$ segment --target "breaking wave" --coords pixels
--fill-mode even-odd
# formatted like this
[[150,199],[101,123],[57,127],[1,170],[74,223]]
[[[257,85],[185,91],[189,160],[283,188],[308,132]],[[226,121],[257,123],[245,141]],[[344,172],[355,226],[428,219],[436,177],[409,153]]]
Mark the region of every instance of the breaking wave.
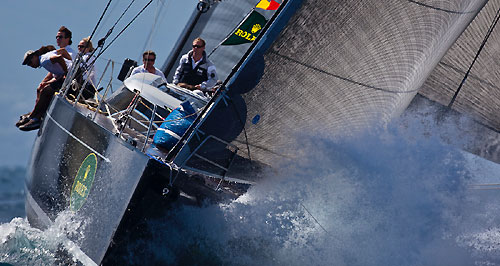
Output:
[[[184,206],[172,210],[166,216],[148,222],[142,240],[130,242],[124,256],[130,264],[143,264],[192,265],[470,265],[500,265],[500,218],[499,191],[473,189],[475,184],[499,180],[500,169],[497,165],[445,145],[439,137],[423,132],[422,120],[397,124],[378,131],[341,139],[301,136],[297,154],[303,154],[300,160],[282,162],[277,171],[268,174],[266,180],[252,187],[245,195],[230,203],[197,207]],[[28,265],[52,263],[59,247],[65,240],[62,233],[69,219],[66,214],[52,227],[44,231],[31,228],[23,218],[17,218],[0,226],[0,262]]]
[[142,258],[170,264],[213,265],[479,265],[500,265],[500,233],[498,204],[499,192],[473,189],[475,184],[498,180],[499,166],[443,144],[441,137],[433,134],[422,120],[403,122],[379,131],[337,140],[303,136],[296,154],[306,154],[299,160],[282,163],[277,172],[269,173],[267,179],[253,187],[243,196],[234,202],[201,208],[185,207],[175,210],[167,217],[150,222],[148,226],[153,240],[135,242],[129,246],[130,255],[126,260],[139,264]]

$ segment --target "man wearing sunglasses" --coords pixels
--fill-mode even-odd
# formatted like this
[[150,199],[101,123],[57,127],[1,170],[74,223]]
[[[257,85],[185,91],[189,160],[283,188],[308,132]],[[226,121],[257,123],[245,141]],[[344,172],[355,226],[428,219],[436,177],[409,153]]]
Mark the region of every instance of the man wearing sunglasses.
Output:
[[37,129],[40,127],[42,118],[43,118],[53,96],[61,87],[65,77],[72,64],[71,57],[67,51],[62,48],[57,50],[51,45],[47,46],[43,46],[36,51],[30,50],[25,53],[22,64],[35,68],[42,67],[50,73],[53,78],[45,83],[46,84],[41,90],[37,91],[37,97],[33,110],[25,116],[21,116],[20,120],[15,124],[21,131],[29,131]]
[[143,53],[143,65],[136,67],[132,70],[131,75],[133,75],[139,73],[149,73],[157,75],[161,77],[166,83],[166,79],[162,71],[155,67],[154,64],[156,59],[156,55],[154,51],[148,50]]
[[[64,48],[69,55],[70,55],[71,59],[75,59],[75,52],[71,47],[72,42],[71,37],[72,39],[72,33],[69,29],[64,26],[61,26],[56,35],[56,38],[57,46],[61,48]],[[53,80],[54,77],[51,72],[49,72],[39,85],[37,89],[37,95],[39,94],[41,90],[49,84],[49,81]]]
[[181,87],[187,88],[191,90],[212,91],[213,86],[217,83],[217,77],[215,65],[210,61],[207,58],[205,51],[205,41],[201,38],[196,38],[193,42],[191,51],[181,57],[179,65],[173,78],[173,83]]
[[[45,77],[42,81],[41,81],[36,90],[36,102],[35,106],[43,106],[43,108],[35,108],[35,110],[42,109],[42,114],[33,114],[32,112],[21,115],[19,120],[15,125],[22,130],[33,130],[38,128],[40,123],[39,119],[35,124],[32,118],[36,115],[36,117],[43,116],[46,110],[45,106],[49,104],[51,98],[55,91],[59,89],[65,75],[55,75],[50,69]],[[59,47],[58,54],[65,54],[65,60],[67,61],[66,68],[70,68],[72,59],[74,59],[75,52],[71,47],[72,39],[72,32],[64,26],[61,26],[56,35],[56,42]],[[26,54],[22,64],[34,67],[31,63],[31,53],[26,61]],[[41,95],[43,99],[49,99],[45,105],[44,101],[40,104],[39,102]],[[64,60],[62,58],[58,58],[58,63],[62,64]],[[37,58],[43,54],[38,51]],[[50,61],[42,60],[42,63]]]
[[75,52],[71,46],[72,42],[72,33],[69,29],[64,26],[61,26],[56,35],[56,40],[57,44],[60,48],[64,48],[71,56],[74,59]]

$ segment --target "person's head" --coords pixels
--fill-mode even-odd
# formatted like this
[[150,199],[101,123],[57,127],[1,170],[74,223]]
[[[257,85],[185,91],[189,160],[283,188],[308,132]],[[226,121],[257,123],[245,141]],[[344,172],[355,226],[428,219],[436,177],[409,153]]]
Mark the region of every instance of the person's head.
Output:
[[154,51],[148,50],[143,53],[143,61],[144,65],[146,68],[151,67],[153,67],[156,59],[156,55]]
[[77,47],[79,52],[88,53],[93,51],[94,49],[92,42],[90,39],[90,36],[82,39],[79,43]]
[[72,39],[71,41],[72,35],[71,31],[64,26],[61,26],[57,33],[56,38],[57,45],[61,48],[63,48],[67,46],[72,44]]
[[199,38],[194,39],[192,45],[192,50],[194,55],[202,55],[204,50],[205,50],[205,40],[201,39],[203,38],[197,37]]
[[37,68],[39,65],[39,57],[37,56],[35,51],[31,50],[30,50],[26,52],[24,56],[23,63],[21,64],[29,66],[33,68]]
[[30,50],[27,51],[24,55],[22,65],[27,65],[31,67],[36,68],[40,66],[40,60],[39,56],[46,53],[51,51],[56,50],[54,46],[50,45],[46,45],[48,46],[43,46],[37,50],[36,51]]

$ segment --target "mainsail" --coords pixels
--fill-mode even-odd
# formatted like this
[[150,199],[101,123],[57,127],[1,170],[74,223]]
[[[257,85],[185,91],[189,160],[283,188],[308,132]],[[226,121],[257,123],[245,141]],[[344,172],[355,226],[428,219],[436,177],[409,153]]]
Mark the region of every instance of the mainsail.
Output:
[[[240,1],[225,1],[212,6],[207,13],[200,14],[196,9],[192,16],[192,22],[198,15],[199,18],[193,29],[188,35],[186,40],[180,38],[175,46],[179,47],[179,53],[172,53],[163,66],[162,70],[164,71],[168,80],[170,81],[179,62],[180,57],[191,49],[192,40],[199,36],[206,41],[206,52],[208,54],[224,40],[240,22],[251,9],[255,7],[257,1],[253,0],[242,0]],[[221,46],[210,56],[210,60],[216,65],[218,77],[222,80],[224,80],[249,47],[249,43],[237,46]],[[273,11],[264,11],[260,9],[259,13],[268,18],[273,14]]]
[[[291,0],[283,2],[276,19],[239,70],[227,83],[228,97],[218,102],[199,129],[206,136],[213,135],[238,147],[243,161],[272,165],[281,158],[298,156],[293,149],[297,144],[297,136],[313,130],[316,134],[349,135],[374,125],[386,123],[403,112],[440,59],[484,5],[486,1],[361,1],[300,1]],[[174,162],[196,169],[205,168],[201,162],[185,162],[187,156],[200,142],[198,138],[192,138]],[[222,153],[223,145],[204,144],[204,156],[219,157]],[[228,176],[238,176],[247,171],[233,167]]]
[[[460,130],[467,136],[467,140],[460,139],[457,144],[462,148],[493,161],[500,162],[500,145],[499,141],[500,123],[500,70],[499,66],[500,54],[500,28],[498,24],[493,28],[491,33],[473,65],[472,64],[487,34],[489,26],[493,26],[500,7],[500,1],[489,1],[449,50],[426,81],[419,92],[423,96],[447,107],[451,102],[470,66],[472,65],[471,71],[459,91],[456,98],[450,108],[455,111],[450,113],[458,112],[468,115],[479,123],[465,127],[461,125]],[[458,141],[449,140],[453,143]]]

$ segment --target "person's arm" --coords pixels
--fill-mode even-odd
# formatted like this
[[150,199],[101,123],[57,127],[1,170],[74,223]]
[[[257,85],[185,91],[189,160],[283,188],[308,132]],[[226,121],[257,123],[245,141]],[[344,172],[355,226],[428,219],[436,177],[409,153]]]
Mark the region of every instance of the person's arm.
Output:
[[138,67],[135,67],[132,71],[130,75],[131,76],[138,73],[141,73],[140,66],[136,66]]
[[46,76],[42,81],[41,83],[47,82],[48,81],[52,79],[53,77],[52,73],[50,72],[48,72]]
[[195,86],[196,88],[201,90],[204,91],[211,91],[214,86],[215,86],[217,82],[217,78],[216,69],[214,65],[210,65],[207,69],[207,72],[208,80],[203,82],[200,84]]
[[54,64],[58,63],[62,68],[64,73],[67,73],[68,71],[66,63],[62,55],[55,55],[50,57],[50,61]]
[[48,81],[50,81],[54,78],[52,73],[50,72],[48,72],[45,78],[40,82],[39,87],[39,88],[43,88],[47,86],[47,85],[51,83]]
[[57,54],[62,56],[64,58],[70,61],[72,61],[72,57],[71,56],[67,51],[65,48],[61,48],[56,51]]
[[161,70],[157,69],[156,70],[156,74],[160,76],[165,83],[167,82],[164,74]]
[[45,85],[49,85],[54,82],[58,80],[54,77],[52,79],[47,81],[45,84]]
[[178,84],[181,77],[181,67],[184,62],[184,56],[182,56],[179,62],[179,64],[175,72],[172,83],[174,84]]

